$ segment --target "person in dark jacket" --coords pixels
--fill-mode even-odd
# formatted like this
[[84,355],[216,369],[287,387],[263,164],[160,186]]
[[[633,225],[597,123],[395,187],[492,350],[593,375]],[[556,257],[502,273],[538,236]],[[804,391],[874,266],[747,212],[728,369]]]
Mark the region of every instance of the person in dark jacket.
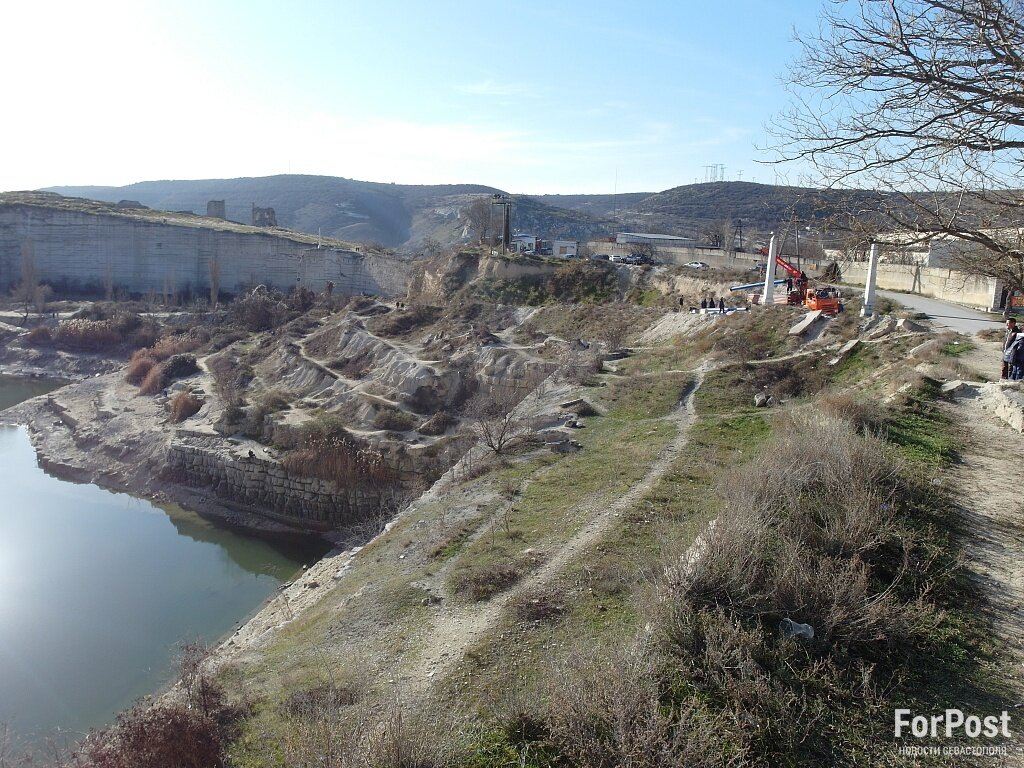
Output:
[[1001,379],[1007,379],[1010,375],[1010,370],[1013,364],[1013,352],[1011,352],[1011,348],[1021,334],[1015,318],[1011,317],[1006,320],[1006,332],[1004,338],[1002,349],[1002,360]]
[[725,312],[725,306],[724,297],[720,297],[719,299],[718,308],[719,306],[719,311],[723,313]]

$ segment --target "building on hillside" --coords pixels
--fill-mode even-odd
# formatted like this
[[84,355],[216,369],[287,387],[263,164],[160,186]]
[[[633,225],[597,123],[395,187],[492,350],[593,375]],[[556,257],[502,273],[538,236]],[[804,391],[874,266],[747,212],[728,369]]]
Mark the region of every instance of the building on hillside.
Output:
[[576,258],[578,254],[579,245],[578,241],[564,240],[556,240],[551,241],[551,255],[562,258]]
[[511,238],[511,250],[520,253],[536,253],[539,249],[539,239],[537,236],[528,234],[514,234]]

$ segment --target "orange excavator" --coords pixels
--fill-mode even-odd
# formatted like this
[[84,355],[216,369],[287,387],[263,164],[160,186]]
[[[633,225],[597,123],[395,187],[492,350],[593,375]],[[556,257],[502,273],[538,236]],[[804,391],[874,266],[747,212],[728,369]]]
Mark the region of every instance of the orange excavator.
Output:
[[[804,305],[810,310],[818,310],[830,314],[836,314],[842,311],[841,296],[836,289],[823,287],[813,288],[808,286],[809,280],[807,275],[780,256],[776,256],[776,263],[781,266],[793,281],[793,289],[788,292],[787,303],[791,305]],[[762,248],[762,254],[768,256],[768,248]]]

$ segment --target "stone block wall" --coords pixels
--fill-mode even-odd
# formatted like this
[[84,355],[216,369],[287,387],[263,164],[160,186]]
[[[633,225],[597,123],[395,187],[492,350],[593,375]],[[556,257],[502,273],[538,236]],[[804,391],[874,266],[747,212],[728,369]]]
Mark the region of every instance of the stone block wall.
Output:
[[325,529],[359,521],[376,512],[381,504],[379,495],[366,488],[340,488],[333,483],[315,478],[291,478],[277,462],[256,457],[241,457],[184,439],[173,442],[168,450],[167,467],[190,485],[210,488],[216,495],[259,512],[268,512],[307,527]]

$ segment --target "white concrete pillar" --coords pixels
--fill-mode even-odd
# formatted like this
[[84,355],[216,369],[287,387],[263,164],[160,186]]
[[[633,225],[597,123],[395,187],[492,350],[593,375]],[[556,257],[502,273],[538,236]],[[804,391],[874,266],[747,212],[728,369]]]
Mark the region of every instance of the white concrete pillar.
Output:
[[878,242],[872,242],[870,246],[867,276],[863,305],[860,314],[865,317],[873,315],[873,309],[875,298],[876,282],[878,262]]
[[774,303],[774,283],[778,246],[775,233],[772,233],[769,246],[769,250],[765,273],[765,281],[761,299],[762,305],[770,305]]

